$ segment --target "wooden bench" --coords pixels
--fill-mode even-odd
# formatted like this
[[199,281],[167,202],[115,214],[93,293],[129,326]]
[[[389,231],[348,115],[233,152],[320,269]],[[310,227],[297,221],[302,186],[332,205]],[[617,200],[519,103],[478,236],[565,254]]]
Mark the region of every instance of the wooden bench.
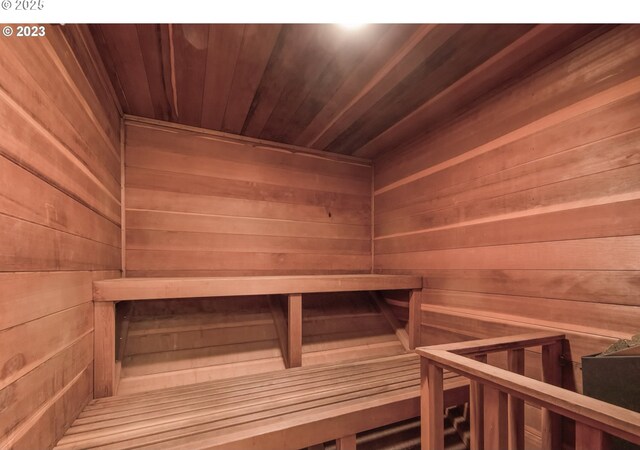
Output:
[[[120,449],[146,448],[233,449],[244,450],[250,448],[282,450],[303,448],[335,439],[339,440],[341,449],[355,448],[355,433],[375,428],[418,416],[420,412],[420,372],[418,355],[410,354],[356,362],[299,368],[166,389],[147,393],[98,399],[90,402],[68,430],[56,448],[62,450],[97,448]],[[444,406],[452,406],[468,401],[468,382],[461,377],[444,374]]]
[[115,304],[120,301],[141,301],[155,299],[168,299],[209,298],[237,296],[282,294],[288,296],[288,314],[275,324],[285,344],[283,350],[287,367],[300,367],[302,357],[302,295],[308,293],[395,290],[410,290],[410,313],[408,334],[405,332],[408,349],[412,349],[419,345],[420,323],[420,294],[422,286],[422,278],[416,276],[363,274],[357,275],[282,276],[191,278],[124,278],[98,281],[94,282],[94,319],[95,329],[94,398],[108,397],[115,394],[119,377],[116,361],[116,319]]

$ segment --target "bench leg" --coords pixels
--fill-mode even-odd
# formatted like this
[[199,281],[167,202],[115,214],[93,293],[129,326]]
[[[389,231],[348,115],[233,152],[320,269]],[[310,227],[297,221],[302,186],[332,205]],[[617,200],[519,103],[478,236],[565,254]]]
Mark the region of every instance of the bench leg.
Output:
[[94,302],[94,398],[100,398],[114,395],[116,382],[115,378],[116,374],[115,335],[115,302]]
[[300,367],[302,364],[302,294],[289,294],[288,299],[288,327],[287,358],[289,367]]
[[356,450],[356,435],[354,434],[355,435],[351,435],[340,438],[336,440],[336,450]]
[[420,346],[421,334],[421,302],[422,292],[419,288],[411,291],[410,295],[409,304],[408,336],[409,340],[409,348],[412,350]]

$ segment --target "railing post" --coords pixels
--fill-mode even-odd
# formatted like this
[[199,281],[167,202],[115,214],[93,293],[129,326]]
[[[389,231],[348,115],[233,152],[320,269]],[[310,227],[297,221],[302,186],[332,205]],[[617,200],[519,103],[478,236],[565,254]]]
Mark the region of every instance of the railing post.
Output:
[[[524,450],[524,401],[509,394],[508,399],[508,450]],[[515,349],[513,350],[508,350],[507,355],[508,370],[517,374],[524,375],[525,367],[525,353],[524,349]]]
[[[484,450],[484,404],[483,387],[481,383],[471,380],[470,383],[470,400],[469,404],[470,408],[470,450]],[[486,353],[481,355],[476,355],[475,359],[486,364],[487,360],[487,356]]]
[[577,422],[576,421],[575,450],[609,450],[609,438],[607,434],[601,430],[592,427],[583,423]]
[[443,390],[443,369],[430,362],[427,358],[421,358],[421,446],[422,450],[444,450],[444,413]]
[[[553,343],[542,346],[542,381],[556,386],[561,386],[562,382],[562,375],[560,363],[560,359],[562,352],[562,341],[558,341]],[[545,408],[541,408],[541,446],[542,450],[553,450],[561,448],[562,437],[561,428],[562,420],[561,416]]]
[[355,434],[351,435],[345,436],[336,440],[336,450],[356,450],[356,435]]
[[508,423],[507,416],[508,396],[506,393],[484,384],[484,413],[485,411],[484,423],[485,427],[484,432],[485,434],[484,439],[485,448],[489,450],[500,449],[508,449]]

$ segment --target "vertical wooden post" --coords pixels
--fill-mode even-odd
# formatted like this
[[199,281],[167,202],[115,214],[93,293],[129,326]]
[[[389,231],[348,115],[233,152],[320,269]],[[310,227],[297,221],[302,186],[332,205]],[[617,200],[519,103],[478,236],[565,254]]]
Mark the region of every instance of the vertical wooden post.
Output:
[[596,429],[583,423],[576,422],[575,449],[578,450],[609,450],[609,439],[607,434],[601,430]]
[[422,289],[416,289],[411,291],[409,301],[409,316],[408,325],[409,347],[412,350],[419,346],[420,346],[421,332],[421,317]]
[[[484,450],[484,402],[483,387],[481,383],[474,381],[470,381],[470,450]],[[486,353],[481,355],[476,355],[475,359],[486,364],[487,360],[487,357]]]
[[[560,359],[562,351],[562,340],[554,343],[542,346],[542,381],[557,386],[561,386],[562,382],[562,376],[560,363]],[[560,415],[556,414],[545,408],[541,408],[541,446],[542,450],[551,450],[561,448],[562,436],[561,427],[562,419]]]
[[[508,399],[508,450],[524,450],[524,401],[509,394]],[[508,350],[507,354],[508,370],[517,374],[524,375],[525,365],[525,353],[524,349],[516,349],[514,350]]]
[[125,184],[126,169],[125,165],[126,157],[126,127],[124,118],[121,118],[120,123],[120,159],[121,163],[120,172],[120,190],[121,222],[120,226],[121,230],[121,264],[122,278],[126,277],[126,229],[126,193]]
[[431,363],[425,358],[421,358],[421,446],[422,450],[444,450],[444,412],[443,389],[443,369]]
[[484,385],[484,410],[485,414],[484,421],[485,428],[484,430],[485,436],[484,444],[486,449],[490,450],[497,449],[508,449],[508,423],[507,416],[508,398],[507,394],[487,385]]
[[288,294],[288,325],[287,358],[289,367],[300,367],[302,364],[302,294]]
[[336,440],[336,450],[356,450],[356,436],[355,434],[343,437]]
[[286,368],[289,368],[287,344],[288,340],[288,332],[287,319],[285,316],[280,303],[275,295],[268,295],[268,300],[273,319],[280,347],[283,360]]
[[115,333],[115,302],[94,302],[94,398],[100,398],[114,395],[116,382],[115,378],[116,374]]

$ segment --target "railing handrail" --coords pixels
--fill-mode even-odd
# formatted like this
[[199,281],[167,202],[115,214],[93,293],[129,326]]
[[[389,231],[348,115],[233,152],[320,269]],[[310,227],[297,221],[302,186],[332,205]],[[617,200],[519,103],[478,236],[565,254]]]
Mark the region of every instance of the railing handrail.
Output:
[[[633,411],[596,399],[521,375],[463,356],[462,354],[488,352],[501,346],[500,350],[515,349],[525,347],[523,340],[524,334],[502,338],[482,340],[436,346],[416,348],[417,353],[439,367],[462,375],[472,380],[492,387],[532,404],[549,410],[636,444],[640,444],[640,413]],[[527,344],[543,338],[530,335],[525,340]],[[518,345],[507,346],[509,338]],[[473,352],[464,351],[474,348]]]
[[544,345],[556,342],[565,339],[566,335],[562,333],[540,332],[530,333],[492,338],[458,342],[422,347],[422,349],[437,350],[441,350],[446,351],[460,355],[468,355],[494,353],[496,352]]

